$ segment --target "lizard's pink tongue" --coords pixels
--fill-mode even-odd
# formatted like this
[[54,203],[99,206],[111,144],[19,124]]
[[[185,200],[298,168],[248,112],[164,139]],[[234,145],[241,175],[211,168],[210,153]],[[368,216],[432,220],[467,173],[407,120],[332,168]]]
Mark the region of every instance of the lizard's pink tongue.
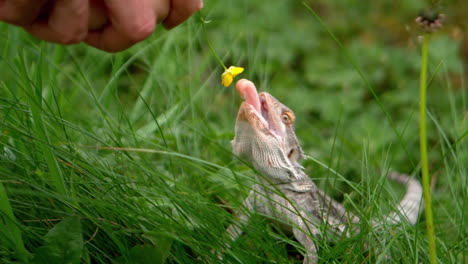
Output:
[[260,112],[260,102],[256,88],[254,84],[250,81],[246,79],[242,79],[237,82],[236,87],[242,98],[243,97],[247,103],[253,106],[256,111]]

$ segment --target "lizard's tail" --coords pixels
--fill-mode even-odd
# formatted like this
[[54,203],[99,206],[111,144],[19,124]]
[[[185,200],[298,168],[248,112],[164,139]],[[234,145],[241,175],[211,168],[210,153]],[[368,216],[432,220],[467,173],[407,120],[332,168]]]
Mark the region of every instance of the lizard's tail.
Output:
[[397,208],[397,212],[390,213],[386,218],[386,222],[394,224],[401,222],[405,217],[412,225],[416,224],[420,211],[423,209],[422,202],[423,189],[419,181],[407,175],[393,172],[388,175],[388,178],[402,184],[405,184],[407,189],[406,193],[403,198],[400,202]]

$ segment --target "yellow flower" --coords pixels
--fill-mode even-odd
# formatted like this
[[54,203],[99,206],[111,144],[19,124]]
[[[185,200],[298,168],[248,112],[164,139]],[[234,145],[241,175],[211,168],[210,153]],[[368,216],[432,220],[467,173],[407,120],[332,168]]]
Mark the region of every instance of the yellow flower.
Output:
[[241,67],[231,66],[226,70],[225,70],[221,77],[222,84],[226,87],[230,86],[236,76],[244,71],[244,68]]

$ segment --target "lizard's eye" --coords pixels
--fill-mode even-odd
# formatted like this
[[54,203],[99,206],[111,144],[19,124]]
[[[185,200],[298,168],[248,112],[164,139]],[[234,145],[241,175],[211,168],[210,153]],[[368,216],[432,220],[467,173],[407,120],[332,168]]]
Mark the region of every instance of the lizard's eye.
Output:
[[281,119],[282,117],[282,121],[286,124],[291,124],[294,120],[294,118],[291,113],[287,112],[285,112],[284,114],[283,112]]

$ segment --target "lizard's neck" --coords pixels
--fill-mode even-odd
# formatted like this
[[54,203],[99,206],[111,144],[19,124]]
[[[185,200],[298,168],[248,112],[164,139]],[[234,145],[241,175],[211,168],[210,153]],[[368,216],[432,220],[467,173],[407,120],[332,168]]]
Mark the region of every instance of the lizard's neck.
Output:
[[288,190],[300,193],[305,193],[303,192],[311,191],[315,186],[314,182],[312,181],[304,171],[304,168],[301,166],[297,166],[294,171],[294,175],[288,179],[280,179],[272,175],[258,175],[257,180],[262,183],[265,187],[271,186],[272,189],[277,188],[284,190]]

